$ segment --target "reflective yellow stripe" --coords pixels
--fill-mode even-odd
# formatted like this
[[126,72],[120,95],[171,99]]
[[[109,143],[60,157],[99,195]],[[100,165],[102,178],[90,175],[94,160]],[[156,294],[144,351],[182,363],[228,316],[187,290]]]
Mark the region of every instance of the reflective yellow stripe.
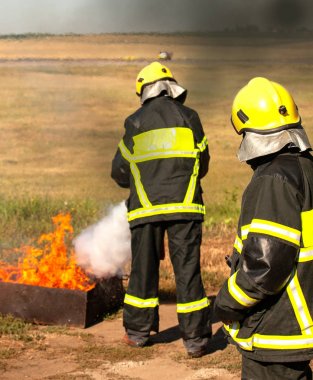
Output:
[[236,280],[236,279],[238,272],[235,272],[228,280],[228,288],[229,292],[231,295],[237,302],[246,307],[250,307],[254,305],[259,302],[259,301],[249,296],[237,285]]
[[131,158],[136,162],[142,162],[155,159],[162,159],[176,157],[196,158],[198,154],[199,150],[194,148],[194,139],[192,129],[181,127],[174,127],[172,128],[165,128],[148,131],[133,137],[134,143],[134,153]]
[[159,303],[158,298],[143,299],[126,294],[124,299],[124,303],[139,308],[153,308],[157,306],[158,306]]
[[312,247],[302,248],[301,248],[299,253],[298,262],[305,262],[313,260],[313,247],[311,246]]
[[253,347],[252,344],[252,340],[253,336],[249,338],[245,339],[241,338],[237,338],[237,336],[239,332],[240,326],[238,322],[235,322],[230,325],[224,325],[225,328],[236,343],[243,349],[247,351],[252,351]]
[[135,185],[138,197],[140,202],[143,207],[150,207],[152,206],[151,202],[150,202],[142,184],[141,179],[140,172],[137,166],[132,162],[130,165],[130,167],[132,174],[134,178]]
[[298,279],[297,273],[296,272],[287,287],[287,292],[293,308],[295,315],[300,327],[303,334],[306,335],[313,335],[313,322],[305,299]]
[[249,229],[249,232],[259,233],[268,235],[280,238],[284,240],[292,243],[300,247],[301,232],[300,231],[284,225],[266,220],[257,219],[253,219]]
[[195,150],[191,151],[175,151],[155,152],[143,155],[133,155],[132,158],[134,162],[143,162],[156,159],[162,159],[178,157],[195,158],[197,157],[199,151],[198,150]]
[[242,226],[241,229],[241,235],[242,241],[247,239],[247,237],[249,232],[250,224],[248,225]]
[[181,213],[196,213],[205,214],[205,206],[196,204],[188,204],[178,203],[176,204],[169,204],[159,205],[153,206],[149,208],[142,208],[131,211],[127,214],[129,222],[137,218],[144,217],[152,216],[160,214]]
[[[199,149],[203,148],[207,142],[205,137],[197,150],[194,147],[193,131],[188,128],[180,127],[174,127],[172,128],[166,128],[145,132],[133,137],[134,141],[134,155],[130,152],[122,139],[118,145],[122,155],[130,164],[130,168],[134,181],[138,197],[142,207],[128,212],[128,222],[139,218],[152,216],[160,214],[181,213],[196,213],[205,214],[205,209],[204,205],[192,204],[197,183],[199,170]],[[196,160],[184,199],[182,203],[152,205],[141,181],[141,176],[140,171],[136,163],[154,159],[161,159],[171,157],[190,157]]]
[[257,334],[253,337],[253,347],[283,350],[294,349],[313,348],[313,336],[305,337],[301,335],[295,336],[264,336]]
[[118,145],[119,148],[123,157],[129,162],[132,162],[132,155],[125,145],[123,140],[122,139]]
[[145,155],[154,152],[183,151],[193,151],[195,147],[194,144],[194,138],[192,130],[188,128],[182,127],[174,127],[170,128],[164,128],[147,131],[133,137],[134,143],[134,155]]
[[236,343],[244,350],[248,351],[252,351],[254,347],[258,348],[271,349],[283,350],[298,349],[313,348],[313,335],[307,336],[300,335],[292,336],[266,335],[258,334],[254,334],[248,338],[238,338],[237,336],[239,332],[239,324],[240,323],[236,322],[229,326],[225,325],[225,328]]
[[203,309],[204,308],[209,306],[210,304],[210,303],[207,297],[206,297],[202,299],[201,300],[188,303],[183,303],[177,304],[177,313],[188,313]]
[[133,176],[137,193],[140,202],[143,207],[150,207],[152,206],[151,202],[150,202],[142,184],[141,179],[140,172],[137,166],[133,161],[133,159],[132,155],[127,148],[124,143],[122,139],[119,144],[119,147],[123,157],[129,162],[130,162],[130,169]]
[[241,254],[243,246],[242,240],[240,239],[238,235],[237,235],[235,240],[234,247],[237,251],[240,255]]
[[313,246],[313,210],[309,210],[311,211],[306,211],[301,213],[302,229],[302,237],[303,245],[306,247]]
[[194,198],[195,191],[198,177],[199,171],[199,160],[200,159],[196,158],[194,166],[192,175],[191,176],[187,190],[183,203],[186,204],[191,204]]
[[206,148],[208,146],[208,142],[206,136],[204,136],[203,141],[202,139],[201,143],[197,144],[197,146],[202,153]]

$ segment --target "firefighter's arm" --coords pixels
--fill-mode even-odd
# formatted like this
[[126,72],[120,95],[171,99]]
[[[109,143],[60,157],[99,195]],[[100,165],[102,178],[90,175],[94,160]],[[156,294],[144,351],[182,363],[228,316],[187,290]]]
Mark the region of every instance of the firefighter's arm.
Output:
[[128,117],[125,122],[125,133],[123,137],[118,146],[116,153],[112,162],[111,176],[116,182],[120,186],[124,188],[130,188],[130,156],[132,149],[133,144],[132,133],[132,126],[130,121]]
[[243,244],[239,265],[237,269],[223,286],[216,299],[215,310],[218,317],[224,321],[239,321],[243,319],[264,301],[282,290],[292,275],[299,249],[301,233],[301,225],[298,193],[287,183],[277,178],[269,177],[265,180],[256,181],[255,185],[248,191],[246,205],[243,205],[242,213],[250,211],[244,207],[254,207],[254,213],[250,224],[243,227],[249,232]]
[[129,162],[124,159],[119,148],[118,149],[114,157],[112,164],[111,176],[120,187],[125,188],[129,188],[130,186],[130,169]]

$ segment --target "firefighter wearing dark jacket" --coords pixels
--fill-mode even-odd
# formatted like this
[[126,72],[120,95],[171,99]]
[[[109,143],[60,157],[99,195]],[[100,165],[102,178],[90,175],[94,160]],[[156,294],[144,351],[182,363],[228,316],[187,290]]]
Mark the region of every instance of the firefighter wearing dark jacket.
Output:
[[158,304],[159,265],[164,253],[164,236],[167,231],[170,256],[174,270],[176,282],[178,320],[184,344],[190,356],[202,356],[206,351],[211,329],[209,314],[209,303],[203,287],[200,270],[200,247],[202,235],[202,223],[205,210],[202,198],[200,179],[207,173],[209,160],[208,145],[198,114],[193,110],[183,105],[187,91],[178,85],[169,69],[157,61],[141,69],[136,82],[136,91],[140,98],[142,106],[125,120],[125,134],[120,142],[112,164],[112,177],[121,187],[130,188],[130,194],[127,202],[128,216],[131,231],[132,263],[129,283],[124,301],[123,323],[126,331],[124,342],[132,346],[141,347],[147,343],[151,331],[158,331],[159,327]]
[[312,295],[313,283],[313,160],[310,153],[311,147],[301,123],[297,108],[289,92],[279,84],[263,78],[255,78],[238,92],[233,104],[232,115],[232,122],[235,129],[243,138],[238,154],[240,161],[247,161],[255,172],[243,195],[237,235],[231,260],[231,275],[216,297],[215,311],[219,318],[226,323],[225,328],[232,342],[236,344],[242,355],[242,379],[311,379],[310,360],[313,356],[313,299]]

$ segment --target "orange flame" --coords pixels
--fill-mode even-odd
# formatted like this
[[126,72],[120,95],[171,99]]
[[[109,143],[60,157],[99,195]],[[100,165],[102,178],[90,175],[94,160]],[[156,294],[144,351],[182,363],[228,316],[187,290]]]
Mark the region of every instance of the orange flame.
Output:
[[67,248],[66,242],[73,238],[73,228],[71,224],[71,214],[59,214],[51,219],[55,227],[53,232],[41,235],[37,241],[38,248],[30,246],[24,246],[19,249],[24,253],[19,260],[17,266],[10,265],[0,261],[0,281],[9,282],[54,288],[63,288],[87,291],[96,286],[93,282],[76,263],[74,250]]

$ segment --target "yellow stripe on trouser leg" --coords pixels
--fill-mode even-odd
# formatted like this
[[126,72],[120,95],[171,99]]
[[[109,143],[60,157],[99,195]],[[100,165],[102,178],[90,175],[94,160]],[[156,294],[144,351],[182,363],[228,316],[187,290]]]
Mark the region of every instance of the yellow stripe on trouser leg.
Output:
[[204,298],[198,301],[194,301],[189,303],[181,303],[177,304],[177,313],[188,313],[203,309],[209,306],[210,304],[210,303],[207,297]]
[[126,294],[124,299],[124,303],[138,308],[153,308],[159,305],[159,302],[158,298],[141,299],[141,298],[129,295],[130,294]]

